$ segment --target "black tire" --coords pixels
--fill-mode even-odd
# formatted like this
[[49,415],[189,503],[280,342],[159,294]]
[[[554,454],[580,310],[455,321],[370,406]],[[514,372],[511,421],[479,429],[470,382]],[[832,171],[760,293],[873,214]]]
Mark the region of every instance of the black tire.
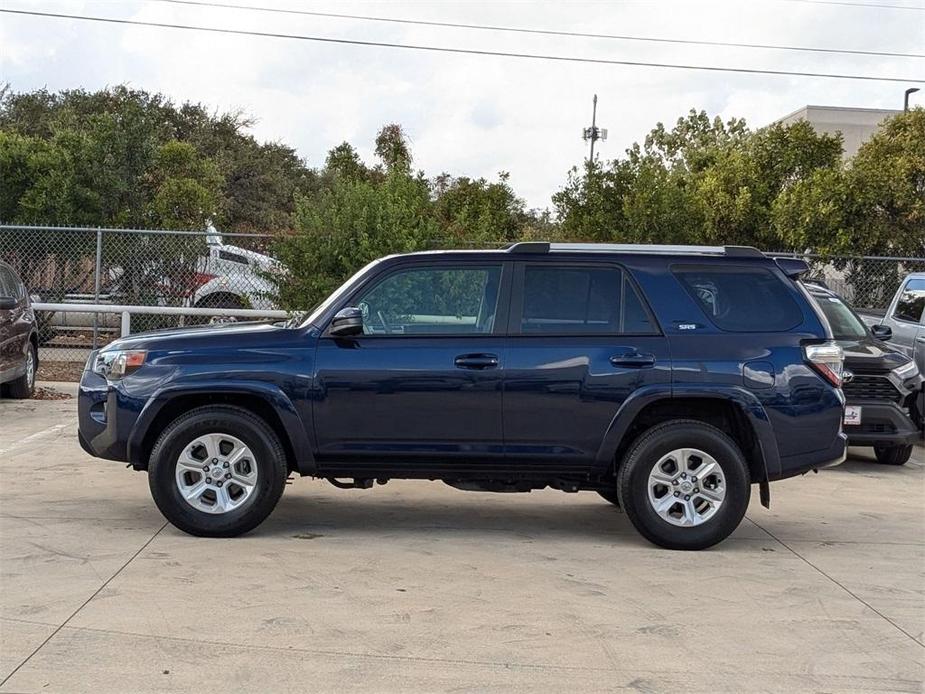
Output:
[[[621,507],[639,532],[652,543],[669,549],[690,550],[705,549],[722,541],[734,531],[743,518],[749,503],[751,487],[749,471],[744,456],[734,440],[717,428],[696,420],[673,420],[655,426],[643,433],[633,444],[620,465],[617,477],[617,490]],[[687,527],[676,526],[659,516],[649,501],[647,484],[650,472],[662,456],[681,448],[693,448],[701,450],[714,458],[722,470],[726,485],[725,497],[713,516],[698,525]]]
[[[272,512],[281,496],[288,476],[285,452],[275,432],[260,418],[245,409],[232,406],[217,405],[196,408],[172,422],[159,437],[152,451],[149,462],[149,486],[156,505],[169,522],[181,530],[192,535],[208,537],[234,537],[250,531],[257,526]],[[184,448],[196,437],[208,433],[222,433],[231,435],[243,441],[253,452],[257,469],[257,482],[250,499],[241,508],[218,514],[207,513],[194,508],[181,496],[175,477],[177,461]]]
[[877,460],[880,464],[900,466],[905,464],[910,458],[914,447],[911,445],[905,445],[885,447],[874,447],[874,452]]
[[601,497],[615,506],[619,508],[620,506],[620,502],[618,494],[616,488],[610,490],[597,490],[597,492]]
[[[245,306],[241,299],[236,295],[229,293],[219,292],[221,293],[211,294],[199,300],[195,305],[196,308],[229,309],[243,309]],[[198,325],[209,324],[213,319],[208,316],[197,316],[188,316],[187,323],[191,325]]]
[[26,399],[30,398],[34,395],[35,387],[36,373],[38,362],[35,345],[30,340],[26,359],[31,359],[32,366],[20,377],[6,384],[6,395],[11,398],[16,399]]

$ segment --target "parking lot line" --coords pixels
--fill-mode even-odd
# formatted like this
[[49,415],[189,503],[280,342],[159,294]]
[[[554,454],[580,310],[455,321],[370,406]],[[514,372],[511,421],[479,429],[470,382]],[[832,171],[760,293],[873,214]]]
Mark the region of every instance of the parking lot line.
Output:
[[73,425],[72,423],[63,423],[52,426],[40,431],[31,434],[12,442],[12,444],[5,448],[0,448],[0,455],[10,453],[27,445],[32,442],[43,438],[51,434],[59,431]]
[[102,583],[96,591],[91,595],[75,610],[50,634],[18,665],[0,682],[0,688],[21,669],[25,665],[88,604],[102,591],[137,557],[149,546],[167,525],[166,521],[160,527],[127,561],[120,566],[118,570]]
[[828,574],[771,532],[751,518],[746,516],[747,520],[766,533],[774,540],[829,581],[836,585],[853,598],[875,613],[910,639],[921,646],[925,646],[923,642],[905,629],[848,588],[843,584]]

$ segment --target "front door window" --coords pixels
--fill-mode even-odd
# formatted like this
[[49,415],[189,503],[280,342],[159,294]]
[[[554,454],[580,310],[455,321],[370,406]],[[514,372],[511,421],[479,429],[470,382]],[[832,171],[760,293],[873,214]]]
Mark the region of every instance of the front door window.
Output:
[[489,334],[493,330],[497,309],[501,270],[500,266],[458,268],[446,267],[414,268],[400,270],[389,275],[360,296],[355,303],[363,312],[365,335],[413,335],[417,336],[442,335]]

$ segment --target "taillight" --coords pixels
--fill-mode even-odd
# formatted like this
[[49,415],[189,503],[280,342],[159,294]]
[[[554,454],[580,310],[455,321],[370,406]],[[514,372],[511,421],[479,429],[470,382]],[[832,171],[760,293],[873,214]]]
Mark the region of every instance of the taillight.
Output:
[[844,358],[842,349],[834,341],[818,344],[804,345],[803,349],[806,362],[826,380],[835,387],[841,387],[842,383],[843,365]]
[[211,274],[207,273],[202,273],[196,272],[193,277],[193,285],[194,289],[198,289],[207,283],[214,279],[215,279],[216,275]]

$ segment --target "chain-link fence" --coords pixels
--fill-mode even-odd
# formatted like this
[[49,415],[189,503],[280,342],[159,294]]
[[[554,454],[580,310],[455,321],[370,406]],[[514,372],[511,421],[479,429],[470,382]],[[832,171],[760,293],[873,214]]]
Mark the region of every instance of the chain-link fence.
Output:
[[[238,309],[276,310],[272,275],[281,271],[278,263],[264,252],[273,238],[265,234],[221,234],[213,229],[183,232],[159,230],[0,225],[0,257],[14,268],[25,282],[34,302],[75,305],[75,310],[38,311],[41,362],[54,371],[56,364],[82,364],[91,350],[117,338],[123,330],[120,313],[80,311],[78,305],[111,305],[216,309],[216,313]],[[210,321],[211,316],[134,314],[131,318],[131,333]],[[59,367],[64,371],[73,371],[73,367]]]
[[[249,309],[265,311],[267,316],[276,316],[273,276],[286,271],[272,256],[272,234],[221,234],[212,228],[202,231],[180,231],[9,225],[0,225],[0,257],[18,271],[35,300],[46,304],[75,305],[75,309],[39,311],[40,359],[45,366],[44,378],[53,377],[56,366],[72,378],[91,350],[107,343],[126,330],[121,314],[81,310],[78,305],[92,305],[197,308],[214,310],[215,315]],[[851,257],[826,257],[777,252],[773,255],[804,258],[811,264],[811,275],[858,307],[872,309],[885,308],[904,276],[912,271],[925,271],[925,258]],[[157,315],[132,313],[131,333],[216,320],[211,315]],[[448,248],[448,243],[435,242],[433,247]],[[484,247],[498,247],[501,242]]]
[[808,278],[824,283],[826,287],[836,292],[857,308],[877,310],[886,308],[906,275],[913,272],[925,272],[925,258],[869,256],[823,256],[814,254],[768,253],[777,257],[801,258],[807,261],[811,268]]

